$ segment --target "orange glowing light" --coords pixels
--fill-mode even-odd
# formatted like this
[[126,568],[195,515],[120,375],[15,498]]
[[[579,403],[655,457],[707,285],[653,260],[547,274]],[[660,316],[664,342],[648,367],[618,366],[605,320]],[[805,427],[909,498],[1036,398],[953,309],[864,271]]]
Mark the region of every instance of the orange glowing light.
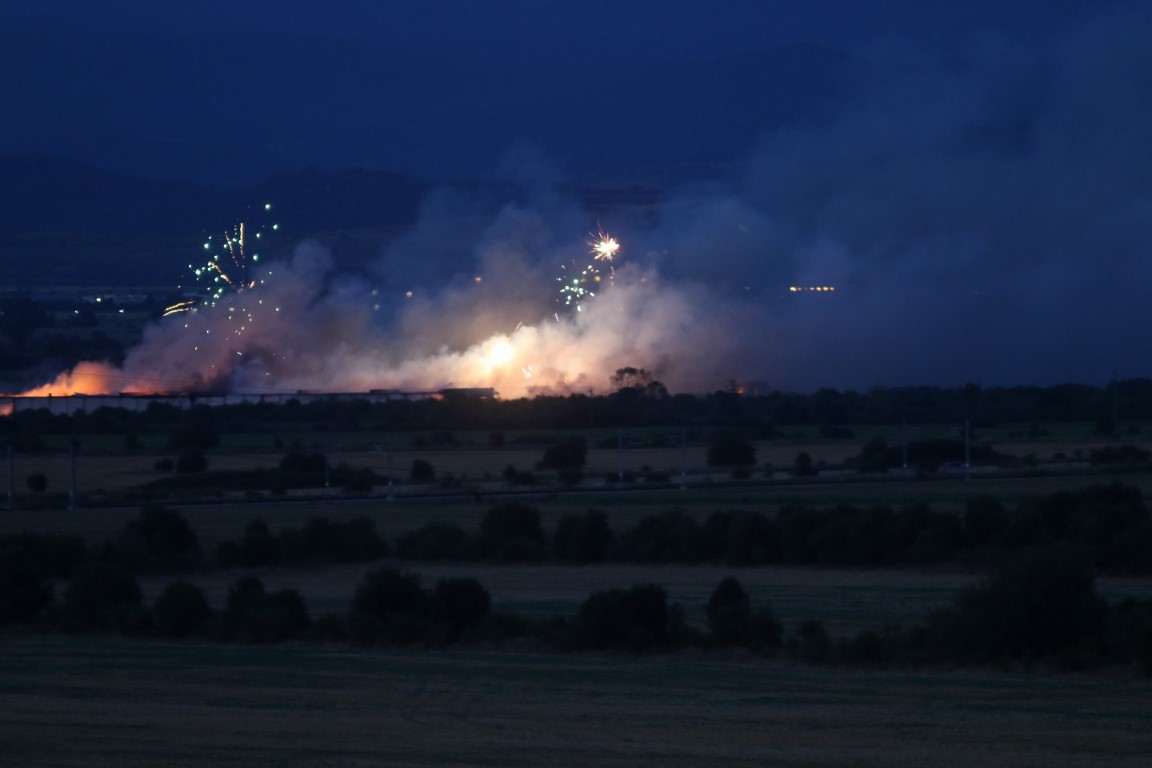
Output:
[[54,381],[19,394],[25,397],[38,397],[80,395],[103,395],[120,393],[133,394],[155,394],[155,387],[149,387],[142,383],[125,379],[119,370],[105,363],[93,362],[81,362],[72,370],[61,373]]

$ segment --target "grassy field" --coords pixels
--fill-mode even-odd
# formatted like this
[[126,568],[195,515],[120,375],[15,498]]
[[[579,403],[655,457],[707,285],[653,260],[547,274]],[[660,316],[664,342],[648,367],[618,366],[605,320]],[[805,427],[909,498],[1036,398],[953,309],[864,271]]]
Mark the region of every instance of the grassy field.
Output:
[[471,652],[354,651],[322,648],[169,645],[96,638],[0,636],[0,760],[4,765],[100,768],[147,766],[580,766],[799,766],[1020,767],[1145,766],[1152,747],[1152,687],[1118,680],[963,672],[877,672],[790,666],[779,663],[724,663],[693,656],[642,659]]
[[[440,578],[471,577],[478,579],[491,594],[494,610],[534,615],[573,616],[591,592],[652,582],[664,586],[670,602],[682,604],[690,622],[702,629],[705,623],[704,607],[716,584],[726,576],[735,576],[747,590],[754,607],[770,606],[788,630],[807,618],[823,621],[833,636],[843,636],[893,623],[911,624],[950,602],[957,590],[977,580],[978,575],[907,570],[867,570],[766,567],[735,569],[722,566],[642,565],[624,564],[569,566],[551,564],[505,565],[474,563],[425,563],[383,560],[372,564],[329,566],[305,570],[267,569],[255,572],[269,589],[295,589],[303,596],[312,615],[347,612],[356,587],[371,570],[392,566],[419,575],[424,586],[432,587]],[[193,576],[189,580],[201,587],[212,604],[222,608],[229,588],[242,573],[218,571]],[[1098,580],[1099,591],[1111,600],[1127,596],[1152,598],[1152,580],[1108,578]],[[151,578],[140,582],[147,598],[156,597],[171,579]]]
[[[413,462],[419,459],[432,463],[440,479],[450,475],[469,488],[507,489],[501,473],[509,466],[533,472],[543,453],[543,446],[512,446],[494,449],[481,442],[458,448],[412,447],[413,439],[358,433],[323,433],[304,440],[270,435],[226,436],[225,445],[208,453],[210,470],[247,470],[276,467],[285,450],[284,445],[295,442],[306,451],[325,453],[331,465],[345,464],[397,479],[399,493],[425,492],[429,489],[404,487]],[[149,450],[133,453],[123,451],[124,436],[85,436],[75,462],[75,486],[81,497],[136,488],[164,476],[154,468],[158,460],[172,457],[172,452],[164,452],[158,442],[149,438],[140,441]],[[707,466],[706,446],[646,448],[598,448],[594,445],[588,450],[584,487],[603,485],[606,476],[651,471],[666,474],[671,482],[678,483],[683,475],[693,484],[726,480],[731,473]],[[799,453],[808,453],[814,463],[834,467],[859,454],[864,440],[823,441],[797,438],[758,442],[753,480],[786,479]],[[0,493],[12,487],[17,495],[27,497],[25,482],[30,473],[45,474],[50,492],[62,494],[73,488],[73,462],[64,445],[54,452],[16,455],[11,474],[7,462],[0,456]],[[1105,444],[1130,443],[1149,449],[1152,443],[1137,436],[1121,440],[1087,436],[1027,440],[1007,436],[994,446],[1004,454],[1046,462],[1055,456],[1080,457]],[[538,473],[543,485],[555,484],[554,472]],[[856,480],[854,474],[833,474],[824,478]]]
[[[539,655],[482,650],[439,652],[155,643],[100,637],[37,636],[0,632],[0,766],[151,766],[156,765],[339,766],[760,766],[1143,766],[1152,752],[1152,686],[1130,679],[948,670],[872,671],[793,666],[782,661],[692,652],[649,658]],[[804,619],[820,619],[834,637],[923,618],[979,575],[944,571],[699,566],[434,564],[385,561],[369,564],[255,571],[269,590],[296,589],[313,616],[346,612],[356,587],[368,571],[392,565],[418,573],[426,587],[447,576],[475,576],[492,595],[495,610],[570,617],[592,591],[643,583],[659,583],[699,626],[710,591],[726,574],[738,577],[756,606],[770,605],[788,630]],[[1086,485],[1100,478],[1063,476],[861,480],[855,477],[819,478],[817,482],[728,485],[705,465],[703,449],[590,450],[589,474],[650,467],[677,475],[686,466],[690,488],[565,494],[555,485],[527,489],[519,499],[538,508],[548,532],[565,513],[604,510],[614,531],[623,532],[648,515],[678,507],[701,519],[716,510],[741,509],[772,512],[786,505],[930,503],[935,509],[960,512],[967,498],[986,493],[1006,502]],[[497,496],[412,497],[400,486],[396,497],[347,498],[337,489],[320,498],[271,497],[206,504],[173,504],[196,531],[205,549],[238,537],[249,520],[261,518],[273,529],[302,526],[316,515],[339,521],[367,515],[388,540],[434,520],[452,521],[472,531]],[[486,450],[343,451],[332,459],[404,476],[416,457],[467,478],[497,477],[507,464],[532,469],[541,448]],[[140,509],[134,507],[16,509],[0,512],[0,534],[26,530],[81,533],[94,545],[116,537]],[[154,455],[83,455],[76,466],[80,490],[127,488],[155,478]],[[761,446],[760,460],[789,463],[800,449],[830,463],[858,445],[800,443]],[[66,456],[20,457],[16,477],[43,470],[56,491],[71,482]],[[218,608],[241,572],[207,571],[189,576]],[[236,451],[212,455],[214,469],[274,466],[280,453]],[[1152,596],[1152,580],[1102,579],[1097,583],[1106,597]],[[140,584],[151,601],[172,578],[144,578]],[[1152,475],[1106,477],[1135,485],[1152,494]],[[1049,449],[1021,443],[1021,455]],[[1055,450],[1083,450],[1085,443],[1069,443]]]

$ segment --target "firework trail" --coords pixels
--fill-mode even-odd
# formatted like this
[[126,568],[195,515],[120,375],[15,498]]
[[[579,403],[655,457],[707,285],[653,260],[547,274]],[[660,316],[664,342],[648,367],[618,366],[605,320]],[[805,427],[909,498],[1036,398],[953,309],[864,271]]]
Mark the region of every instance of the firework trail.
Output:
[[620,248],[620,245],[616,239],[599,228],[593,240],[589,241],[588,244],[596,261],[603,261],[612,262]]
[[[559,302],[580,313],[586,301],[595,298],[598,292],[612,283],[615,277],[614,260],[620,248],[619,241],[599,229],[587,243],[594,260],[581,267],[574,260],[569,264],[561,264],[564,273],[555,279],[561,284]],[[602,263],[607,265],[606,275],[602,267]]]
[[[260,221],[250,223],[240,219],[218,237],[209,235],[201,246],[208,254],[208,260],[200,265],[189,265],[189,269],[199,283],[207,289],[207,297],[202,300],[183,300],[164,309],[164,316],[195,310],[200,304],[215,305],[227,294],[241,294],[255,287],[260,278],[252,275],[261,257],[258,247],[263,243],[265,235],[279,230],[279,223]],[[272,203],[266,203],[260,208],[266,219],[272,209]]]
[[[317,243],[298,244],[290,260],[263,265],[259,275],[246,275],[243,291],[229,289],[192,311],[175,313],[147,327],[142,341],[127,354],[122,367],[99,363],[85,364],[28,394],[175,394],[205,392],[290,393],[301,391],[364,392],[375,390],[420,392],[449,387],[493,387],[504,398],[605,391],[615,370],[627,364],[650,370],[669,386],[694,389],[708,385],[717,369],[730,370],[728,363],[718,364],[736,338],[729,330],[749,323],[719,323],[711,299],[662,285],[655,275],[632,264],[615,272],[615,281],[604,280],[600,267],[619,251],[618,245],[595,249],[582,294],[570,289],[577,310],[555,314],[555,301],[542,288],[550,282],[546,266],[564,244],[539,247],[538,229],[525,225],[526,217],[509,217],[495,223],[474,251],[483,265],[484,280],[451,283],[421,296],[385,301],[375,287],[358,278],[334,274],[329,253]],[[612,301],[581,301],[611,291]]]

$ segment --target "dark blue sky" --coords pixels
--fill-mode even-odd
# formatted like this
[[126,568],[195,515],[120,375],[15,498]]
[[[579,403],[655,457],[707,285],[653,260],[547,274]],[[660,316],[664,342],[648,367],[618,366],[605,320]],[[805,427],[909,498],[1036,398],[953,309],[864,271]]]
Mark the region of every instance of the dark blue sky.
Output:
[[658,0],[560,2],[553,0],[318,1],[162,3],[132,0],[93,4],[76,0],[9,0],[0,7],[0,115],[0,151],[47,151],[154,178],[191,178],[207,182],[250,182],[279,169],[365,166],[437,178],[466,178],[492,171],[501,153],[520,139],[536,143],[580,177],[731,160],[748,152],[762,133],[821,114],[844,98],[842,77],[858,65],[842,57],[958,56],[976,37],[999,32],[1018,40],[1044,39],[1108,3],[1068,0],[946,2],[842,0],[730,0],[726,2]]
[[[647,358],[619,363],[705,373],[714,380],[762,379],[783,387],[866,387],[874,384],[1106,382],[1111,376],[1152,376],[1152,334],[1147,333],[1152,284],[1152,4],[1125,0],[948,1],[895,0],[561,2],[516,0],[413,2],[96,3],[7,0],[0,9],[0,151],[45,151],[152,178],[239,184],[285,169],[366,167],[449,181],[503,175],[529,190],[516,207],[494,211],[452,192],[432,196],[413,231],[382,247],[377,277],[398,290],[417,273],[450,283],[485,271],[523,280],[527,307],[550,290],[560,254],[582,253],[585,233],[595,225],[555,181],[661,181],[666,204],[603,222],[626,242],[630,267],[657,275],[667,288],[636,321],[665,331],[678,321],[666,307],[692,309],[711,342],[677,350],[665,334]],[[474,326],[491,304],[450,313],[433,301],[422,329],[439,317],[450,334]],[[790,300],[787,285],[838,285],[835,297]],[[492,328],[512,327],[530,311],[512,306],[510,287],[499,296],[510,311],[491,318]],[[718,354],[707,364],[699,356],[709,343]]]

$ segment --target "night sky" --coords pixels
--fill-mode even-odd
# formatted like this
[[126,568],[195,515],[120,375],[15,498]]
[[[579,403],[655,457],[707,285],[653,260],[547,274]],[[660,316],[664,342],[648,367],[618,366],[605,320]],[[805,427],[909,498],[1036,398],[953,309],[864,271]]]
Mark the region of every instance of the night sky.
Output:
[[[656,183],[667,199],[659,211],[602,222],[622,239],[621,279],[661,289],[630,322],[664,328],[628,359],[688,388],[734,378],[799,389],[829,386],[1094,383],[1152,374],[1152,338],[1146,329],[1152,270],[1152,11],[1147,2],[867,2],[863,1],[601,2],[404,2],[94,3],[7,0],[0,9],[0,152],[49,152],[138,176],[225,185],[249,184],[282,170],[366,168],[403,172],[432,181],[512,180],[528,191],[511,209],[435,193],[414,230],[382,246],[374,280],[400,288],[404,263],[422,266],[411,280],[431,298],[422,315],[460,322],[479,305],[459,299],[461,276],[513,268],[524,281],[580,250],[594,222],[562,191],[570,184]],[[483,312],[493,328],[546,303],[528,299],[508,312]],[[444,232],[479,212],[493,218],[478,232]],[[408,307],[391,314],[390,332],[418,327]],[[835,285],[828,295],[788,295],[790,285]],[[690,343],[710,346],[710,357],[687,350]],[[536,289],[504,291],[511,301]],[[737,340],[717,345],[725,327]]]

